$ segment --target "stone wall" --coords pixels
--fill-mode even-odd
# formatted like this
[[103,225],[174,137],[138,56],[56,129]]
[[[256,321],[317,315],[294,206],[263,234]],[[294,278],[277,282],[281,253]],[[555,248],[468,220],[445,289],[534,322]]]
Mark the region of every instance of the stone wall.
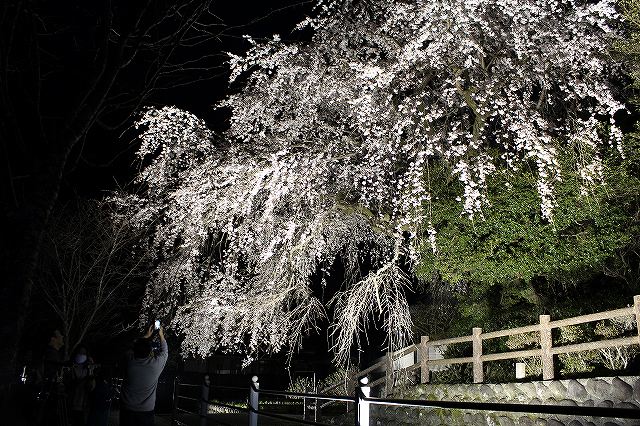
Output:
[[[407,399],[490,402],[533,404],[546,404],[633,408],[640,408],[640,377],[635,376],[543,381],[500,384],[430,384],[417,386],[393,396],[394,398]],[[448,425],[498,425],[502,426],[521,425],[579,426],[584,425],[612,425],[640,426],[640,420],[607,419],[603,418],[577,418],[565,416],[548,416],[531,414],[432,409],[421,409],[398,407],[372,406],[372,425]]]

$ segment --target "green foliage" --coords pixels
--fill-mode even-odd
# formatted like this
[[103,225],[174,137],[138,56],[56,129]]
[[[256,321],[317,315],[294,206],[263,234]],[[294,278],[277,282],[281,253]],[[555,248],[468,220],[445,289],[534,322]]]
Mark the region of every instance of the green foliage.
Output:
[[472,383],[472,370],[467,364],[453,364],[441,370],[432,372],[431,383],[435,384],[452,383]]
[[[573,376],[600,370],[619,371],[625,369],[629,363],[640,351],[636,346],[615,346],[615,347],[584,351],[557,355],[561,365],[560,372],[565,376]],[[555,346],[561,346],[607,339],[613,339],[637,334],[635,318],[631,316],[625,316],[600,321],[595,324],[591,323],[563,327],[559,329],[559,335],[555,342]]]
[[[637,165],[638,152],[626,147],[633,159],[608,158],[605,162],[606,186],[595,187],[591,196],[581,196],[579,175],[570,167],[572,153],[565,153],[562,158],[563,180],[557,184],[554,222],[545,221],[541,216],[534,172],[524,165],[517,176],[505,169],[497,172],[488,182],[490,206],[484,207],[484,219],[472,221],[462,214],[462,209],[456,199],[462,190],[459,182],[446,179],[447,167],[443,162],[434,163],[431,181],[435,199],[429,207],[432,214],[431,220],[437,231],[437,253],[433,254],[430,247],[425,247],[419,271],[424,278],[437,273],[450,283],[467,282],[488,286],[517,281],[531,282],[536,277],[561,280],[565,282],[579,282],[602,270],[602,265],[630,242],[630,234],[637,235],[638,225],[632,220],[637,208],[640,180],[631,174],[628,166]],[[519,286],[517,297],[535,302],[535,294],[526,286]]]
[[[445,367],[441,367],[433,370],[431,374],[431,383],[437,384],[442,383],[472,383],[473,376],[471,364],[461,363],[463,364],[452,364]],[[444,358],[448,358],[467,357],[471,355],[471,346],[467,343],[460,344],[455,344],[447,346],[443,354]]]
[[[598,351],[592,350],[563,354],[559,354],[558,357],[562,366],[560,370],[561,374],[566,375],[572,375],[582,373],[587,373],[593,371],[599,359]],[[590,324],[580,324],[582,325],[569,326],[560,328],[559,333],[559,338],[557,342],[558,346],[585,342],[594,340],[594,333]]]
[[[541,217],[534,173],[524,163],[516,176],[506,170],[499,170],[488,181],[490,206],[485,206],[483,220],[470,221],[464,214],[456,199],[462,190],[460,183],[450,178],[446,163],[440,161],[432,163],[429,178],[434,196],[428,209],[437,232],[437,253],[425,245],[417,273],[426,281],[441,281],[446,290],[454,294],[458,302],[451,305],[450,312],[457,319],[435,334],[454,335],[468,334],[472,327],[479,326],[491,330],[536,323],[539,314],[548,313],[557,318],[602,310],[628,303],[628,296],[638,289],[637,258],[637,241],[640,234],[640,138],[634,133],[625,138],[625,157],[614,155],[603,159],[604,185],[591,187],[588,195],[581,194],[581,180],[575,168],[574,151],[560,153],[563,180],[556,185],[556,206],[553,222],[547,222]],[[419,325],[435,313],[428,308],[418,313],[414,307],[414,317]],[[621,289],[615,294],[599,294],[612,284]]]
[[[317,381],[317,391],[319,392],[328,387],[342,383],[345,385],[339,389],[333,391],[332,393],[350,392],[351,379],[356,372],[354,368],[345,369],[343,368],[339,368],[324,378]],[[296,378],[292,381],[287,389],[288,392],[306,393],[314,391],[314,387],[313,378],[306,376],[301,376]]]
[[[636,122],[635,129],[624,136],[624,155],[610,154],[602,158],[604,185],[590,185],[586,195],[581,189],[583,181],[575,165],[591,161],[598,153],[579,143],[570,147],[557,143],[561,180],[555,184],[554,222],[544,220],[540,211],[540,199],[536,189],[536,167],[523,160],[516,172],[504,166],[489,177],[487,183],[489,205],[483,206],[483,217],[473,221],[464,216],[459,200],[463,192],[462,184],[451,176],[449,166],[444,160],[432,159],[426,177],[433,197],[424,207],[427,218],[436,230],[436,252],[425,242],[417,270],[422,280],[443,282],[445,290],[455,294],[458,303],[447,301],[446,306],[457,319],[444,327],[425,325],[440,312],[423,305],[412,309],[413,317],[423,330],[431,329],[431,334],[467,335],[471,327],[480,326],[488,330],[535,323],[539,313],[548,313],[555,317],[564,317],[620,305],[628,302],[610,297],[602,298],[600,286],[615,285],[625,297],[640,288],[639,248],[640,234],[640,125]],[[619,5],[629,29],[628,37],[615,43],[612,49],[618,58],[626,62],[633,83],[623,93],[631,104],[639,104],[636,91],[640,86],[640,0],[620,0]]]
[[292,381],[287,389],[287,392],[304,393],[315,392],[314,382],[312,378],[307,376],[300,376]]
[[413,334],[416,341],[420,339],[420,336],[427,335],[434,339],[448,336],[438,334],[450,328],[451,324],[451,313],[456,311],[457,301],[449,286],[441,282],[435,280],[433,281],[423,282],[420,291],[425,297],[410,306],[410,311],[413,324]]
[[489,383],[502,383],[513,382],[515,378],[515,365],[514,360],[498,360],[500,361],[495,361],[484,363],[484,382]]
[[[528,333],[523,333],[509,336],[506,341],[506,345],[511,351],[519,350],[523,350],[537,348],[540,346],[539,333],[535,332]],[[515,361],[525,363],[525,375],[528,377],[537,377],[542,375],[542,359],[538,356],[533,357],[519,358]]]
[[[490,204],[483,206],[483,217],[470,220],[464,215],[459,200],[463,192],[462,184],[452,177],[448,164],[443,159],[431,159],[426,177],[433,198],[424,207],[427,218],[436,231],[436,253],[427,242],[422,249],[417,275],[429,284],[424,287],[425,295],[411,309],[419,333],[440,337],[469,335],[472,327],[481,327],[487,331],[538,323],[538,314],[549,314],[554,318],[563,318],[627,305],[640,288],[640,130],[636,110],[626,120],[622,154],[597,152],[579,144],[569,147],[560,143],[556,146],[562,180],[555,183],[555,205],[553,222],[545,221],[540,212],[540,199],[536,189],[536,167],[522,160],[516,172],[504,166],[487,179],[487,197]],[[619,5],[629,29],[628,37],[614,44],[612,53],[625,62],[632,82],[621,82],[628,104],[636,108],[640,101],[640,0],[620,0]],[[636,351],[630,347],[617,347],[611,349],[559,355],[561,374],[578,375],[604,369],[617,370],[625,368]],[[557,345],[621,337],[636,325],[620,320],[611,320],[589,325],[562,328],[554,338]],[[495,338],[489,351],[525,349],[537,345],[537,334],[514,336],[504,341]],[[602,184],[585,186],[576,165],[589,163],[596,156],[602,156]],[[448,382],[469,380],[461,366],[438,373],[439,381]],[[539,357],[519,360],[525,362],[528,376],[538,376],[541,370]],[[444,308],[428,306],[442,301]],[[452,295],[448,298],[440,296],[443,292]],[[602,132],[609,131],[603,124]],[[500,376],[497,367],[494,376]]]
[[350,392],[351,390],[349,388],[351,384],[350,379],[356,374],[357,370],[353,367],[351,368],[339,368],[335,370],[335,371],[319,381],[319,385],[318,389],[321,390],[339,383],[344,384],[340,391]]
[[[635,335],[637,332],[637,328],[634,316],[627,316],[599,322],[596,326],[594,332],[596,335],[606,339],[612,339],[625,336]],[[600,349],[599,352],[603,365],[610,370],[617,371],[625,369],[631,360],[640,353],[638,346],[635,345],[631,346],[619,346],[611,348]]]

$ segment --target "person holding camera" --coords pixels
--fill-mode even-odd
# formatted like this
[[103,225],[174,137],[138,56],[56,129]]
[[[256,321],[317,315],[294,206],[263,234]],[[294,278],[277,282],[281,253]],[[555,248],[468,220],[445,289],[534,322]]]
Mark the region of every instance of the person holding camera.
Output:
[[155,352],[152,345],[152,337],[154,330],[154,325],[150,326],[146,334],[134,342],[133,349],[133,357],[127,360],[125,372],[125,378],[122,386],[121,395],[120,426],[154,426],[154,413],[156,398],[156,391],[159,377],[164,368],[168,358],[168,346],[164,334],[163,328],[156,322],[160,344],[159,350]]

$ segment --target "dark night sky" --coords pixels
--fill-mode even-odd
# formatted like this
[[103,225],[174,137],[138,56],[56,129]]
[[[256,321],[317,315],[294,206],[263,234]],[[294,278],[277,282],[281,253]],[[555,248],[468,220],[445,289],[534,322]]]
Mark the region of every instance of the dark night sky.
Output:
[[[212,11],[222,22],[226,28],[218,40],[207,43],[201,47],[202,56],[227,52],[241,53],[250,45],[241,37],[246,34],[258,39],[268,38],[277,33],[285,40],[299,39],[300,35],[292,33],[293,27],[312,11],[313,1],[287,0],[238,0],[214,2]],[[68,171],[63,184],[62,201],[78,196],[92,198],[99,197],[119,186],[127,185],[134,176],[137,166],[134,154],[138,146],[134,132],[119,130],[118,132],[106,131],[96,126],[88,137],[93,140],[86,144],[75,167]],[[155,92],[147,105],[174,105],[194,113],[207,121],[210,127],[218,131],[225,129],[227,117],[223,111],[214,111],[213,105],[224,97],[227,90],[228,69],[224,62],[226,57],[220,54],[211,65],[211,69],[202,76],[207,78],[188,85]]]

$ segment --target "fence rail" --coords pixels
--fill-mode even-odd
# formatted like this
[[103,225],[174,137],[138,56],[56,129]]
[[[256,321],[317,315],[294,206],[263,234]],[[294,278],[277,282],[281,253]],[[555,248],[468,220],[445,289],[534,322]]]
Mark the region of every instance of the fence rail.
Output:
[[[540,357],[542,361],[542,370],[543,380],[553,380],[555,375],[554,355],[640,344],[640,296],[636,295],[633,299],[633,306],[551,321],[550,315],[540,315],[538,324],[488,332],[483,332],[480,327],[473,328],[471,335],[434,340],[430,340],[428,336],[422,336],[420,342],[394,352],[390,352],[379,362],[354,374],[350,379],[351,383],[375,371],[384,372],[385,379],[379,379],[371,383],[370,387],[384,386],[380,393],[384,396],[391,395],[396,378],[403,374],[420,370],[420,383],[428,383],[431,367],[459,364],[473,364],[473,383],[484,383],[484,362],[533,357]],[[636,323],[636,336],[615,338],[568,345],[553,346],[552,329],[634,315]],[[483,354],[483,342],[492,339],[513,336],[527,333],[538,333],[539,348],[503,352]],[[472,356],[437,359],[429,359],[429,348],[460,343],[472,343]],[[415,364],[402,368],[395,368],[394,364],[401,358],[415,352]],[[337,385],[326,389],[336,389]]]

